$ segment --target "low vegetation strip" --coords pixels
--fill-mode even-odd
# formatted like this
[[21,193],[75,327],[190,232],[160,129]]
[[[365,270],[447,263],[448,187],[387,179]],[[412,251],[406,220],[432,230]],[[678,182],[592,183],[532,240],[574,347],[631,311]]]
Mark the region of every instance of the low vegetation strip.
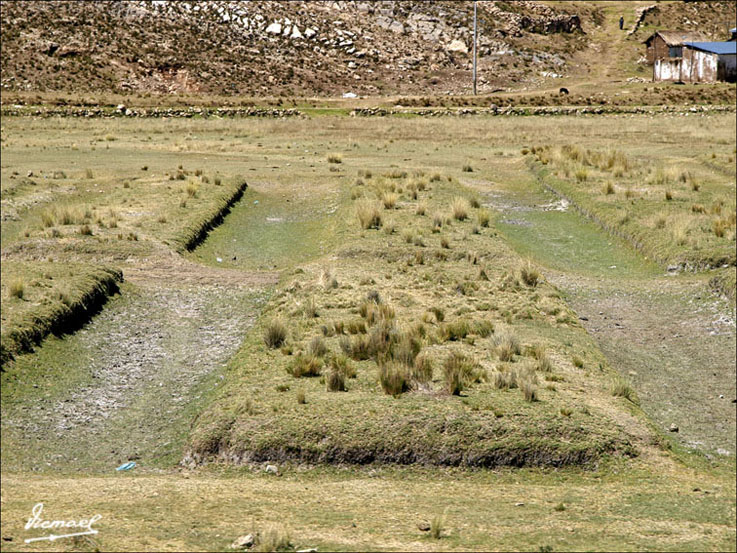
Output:
[[[696,162],[680,165],[651,165],[648,160],[631,158],[620,150],[592,151],[573,146],[564,146],[560,148],[534,147],[528,151],[535,157],[530,166],[546,189],[569,202],[577,211],[610,233],[621,238],[665,268],[684,270],[706,270],[735,265],[735,227],[737,220],[735,212],[734,184],[729,182],[729,177],[708,173]],[[734,166],[734,152],[728,152],[728,163]]]
[[177,240],[188,251],[195,249],[207,236],[210,231],[221,224],[226,216],[230,213],[231,208],[241,199],[248,185],[240,176],[229,180],[228,186],[230,190],[224,193],[220,198],[216,200],[215,204],[208,212],[204,213],[201,220],[190,223],[181,233],[181,238]]
[[380,176],[364,169],[338,205],[343,245],[329,257],[293,270],[228,368],[224,385],[194,425],[184,462],[197,464],[218,460],[234,464],[285,460],[310,463],[382,463],[481,466],[589,465],[605,455],[636,455],[640,438],[650,432],[630,410],[637,410],[635,394],[615,394],[615,375],[580,325],[576,316],[532,264],[517,257],[489,226],[489,215],[475,195],[450,177],[393,171]]
[[123,279],[121,271],[112,268],[96,267],[80,264],[63,265],[39,262],[30,267],[25,263],[6,260],[2,264],[2,280],[3,316],[0,343],[0,364],[4,365],[18,354],[30,351],[50,333],[61,333],[77,329],[100,309],[110,296],[118,291],[118,285]]

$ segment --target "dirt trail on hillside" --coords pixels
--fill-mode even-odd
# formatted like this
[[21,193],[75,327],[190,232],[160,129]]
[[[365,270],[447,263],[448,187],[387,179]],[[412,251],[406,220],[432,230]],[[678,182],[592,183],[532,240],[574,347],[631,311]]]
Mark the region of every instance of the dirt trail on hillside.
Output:
[[108,470],[125,461],[134,460],[144,466],[176,463],[180,454],[180,443],[193,413],[191,409],[205,392],[217,385],[217,373],[237,350],[258,313],[268,287],[276,282],[277,274],[223,270],[195,265],[179,258],[157,260],[125,271],[129,283],[121,296],[113,299],[105,309],[80,331],[66,338],[56,359],[39,358],[58,371],[58,365],[69,366],[83,375],[80,384],[48,396],[42,388],[37,396],[3,410],[4,430],[9,431],[22,454],[4,454],[4,467],[25,470],[72,470],[93,468]]
[[[609,361],[636,389],[643,408],[664,432],[672,432],[684,446],[700,449],[710,455],[734,455],[737,427],[735,414],[736,382],[735,350],[737,346],[734,310],[725,299],[717,297],[708,288],[709,275],[639,275],[633,272],[624,278],[586,275],[579,270],[584,264],[571,251],[565,261],[568,270],[545,268],[545,261],[540,259],[546,279],[565,293],[567,300]],[[502,213],[501,219],[507,223],[535,227],[541,238],[552,229],[542,227],[549,219],[528,217],[534,211],[567,210],[566,204],[540,194],[520,199],[510,193],[489,190],[485,185],[476,185],[485,194],[487,205]],[[609,259],[621,266],[615,259],[623,247],[612,240]],[[582,219],[581,225],[593,225]]]

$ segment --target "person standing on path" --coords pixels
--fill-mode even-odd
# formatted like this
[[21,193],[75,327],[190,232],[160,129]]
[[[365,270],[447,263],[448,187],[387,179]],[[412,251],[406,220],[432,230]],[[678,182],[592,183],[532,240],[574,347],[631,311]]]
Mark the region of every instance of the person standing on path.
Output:
[[619,20],[619,26],[620,30],[623,30],[624,20],[623,16],[621,16]]

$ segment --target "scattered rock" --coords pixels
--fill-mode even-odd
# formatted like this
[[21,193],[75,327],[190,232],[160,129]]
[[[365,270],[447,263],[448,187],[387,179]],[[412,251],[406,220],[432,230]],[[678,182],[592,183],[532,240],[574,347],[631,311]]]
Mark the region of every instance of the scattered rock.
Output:
[[431,525],[429,523],[425,522],[420,522],[417,527],[421,531],[426,532],[430,531],[431,527]]
[[252,547],[254,543],[254,536],[251,534],[247,534],[236,539],[230,546],[231,549],[246,549]]
[[676,425],[675,424],[671,424],[669,428],[669,431],[674,433],[678,433],[679,431],[679,427]]
[[449,43],[446,47],[447,50],[451,52],[468,53],[468,48],[465,43],[460,40],[456,39]]
[[282,26],[280,23],[274,22],[268,26],[265,31],[266,33],[276,35],[280,35],[282,32]]
[[266,473],[273,474],[278,474],[278,468],[276,465],[272,465],[270,464],[266,466],[265,471]]

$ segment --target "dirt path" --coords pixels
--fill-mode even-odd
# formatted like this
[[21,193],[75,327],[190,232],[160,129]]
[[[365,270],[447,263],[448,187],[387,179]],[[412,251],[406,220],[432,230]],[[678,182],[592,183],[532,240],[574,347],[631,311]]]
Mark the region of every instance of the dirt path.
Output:
[[639,259],[632,250],[568,210],[566,205],[540,191],[519,193],[505,192],[480,185],[486,196],[488,205],[501,213],[497,227],[517,249],[543,266],[545,276],[562,291],[612,365],[635,386],[644,409],[664,431],[671,431],[685,446],[699,449],[710,455],[735,455],[735,378],[735,314],[726,301],[713,295],[708,288],[708,275],[669,275]]
[[75,334],[44,347],[34,361],[37,374],[58,373],[61,366],[67,371],[67,381],[39,380],[37,397],[25,397],[23,401],[3,400],[4,442],[3,467],[25,470],[74,470],[94,468],[108,470],[122,461],[135,460],[146,467],[176,463],[181,452],[180,445],[193,411],[201,397],[218,384],[218,372],[237,349],[256,316],[276,275],[206,268],[178,259],[150,263],[125,273],[128,281],[121,296],[116,298],[87,326]]

